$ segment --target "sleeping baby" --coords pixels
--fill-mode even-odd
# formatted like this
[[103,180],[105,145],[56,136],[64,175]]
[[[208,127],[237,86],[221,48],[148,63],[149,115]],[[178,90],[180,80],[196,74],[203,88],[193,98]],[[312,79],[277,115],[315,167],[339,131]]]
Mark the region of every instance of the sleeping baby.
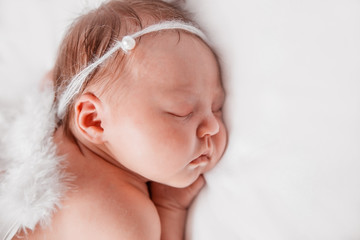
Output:
[[225,94],[222,84],[218,60],[206,37],[184,10],[177,6],[159,1],[110,1],[80,17],[72,24],[61,44],[52,74],[54,94],[55,131],[53,135],[57,155],[62,157],[62,171],[73,178],[71,187],[61,199],[61,206],[52,214],[50,225],[37,224],[34,229],[19,231],[13,239],[86,239],[183,239],[188,207],[204,185],[203,174],[213,168],[223,154],[226,146],[227,136],[222,114]]

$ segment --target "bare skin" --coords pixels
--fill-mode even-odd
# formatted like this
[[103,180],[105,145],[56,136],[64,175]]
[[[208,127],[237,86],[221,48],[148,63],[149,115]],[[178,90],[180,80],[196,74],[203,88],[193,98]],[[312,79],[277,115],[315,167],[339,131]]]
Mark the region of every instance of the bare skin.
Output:
[[[56,132],[54,138],[59,154],[66,156],[67,167],[66,171],[75,176],[74,189],[69,192],[63,201],[61,210],[55,213],[51,226],[44,228],[39,227],[27,235],[26,239],[129,239],[170,240],[183,239],[187,212],[188,208],[205,183],[202,174],[210,169],[218,162],[224,151],[226,143],[226,130],[223,122],[221,109],[224,99],[217,63],[212,53],[205,44],[193,36],[182,34],[180,41],[177,34],[169,33],[158,37],[142,38],[142,44],[138,46],[131,75],[135,80],[126,88],[129,92],[123,97],[103,96],[91,88],[76,100],[71,128],[75,141],[65,137],[61,126]],[[152,49],[151,54],[147,54],[148,49]]]
[[[71,191],[63,202],[63,208],[54,215],[51,227],[43,229],[39,227],[33,232],[28,234],[24,239],[51,239],[57,240],[70,239],[174,239],[170,236],[181,236],[183,232],[187,209],[193,199],[204,184],[202,176],[189,187],[182,189],[174,188],[155,183],[151,183],[152,196],[151,200],[146,182],[142,177],[131,174],[105,161],[89,150],[80,143],[79,147],[83,150],[83,155],[78,150],[78,146],[62,135],[60,128],[55,135],[55,141],[59,143],[59,154],[64,154],[77,161],[69,161],[67,171],[76,175],[76,179],[73,184],[77,187]],[[12,239],[23,239],[23,233]],[[179,200],[175,205],[173,199]],[[161,224],[165,224],[162,232]],[[168,196],[175,198],[168,200]],[[171,228],[165,227],[170,224]],[[159,216],[163,217],[161,221]]]

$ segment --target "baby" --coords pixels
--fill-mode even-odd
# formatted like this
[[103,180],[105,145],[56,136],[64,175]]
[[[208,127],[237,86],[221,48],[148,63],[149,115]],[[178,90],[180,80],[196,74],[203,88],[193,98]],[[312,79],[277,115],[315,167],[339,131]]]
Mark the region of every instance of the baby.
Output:
[[[203,173],[211,169],[220,159],[226,146],[227,134],[222,118],[224,95],[218,61],[214,53],[210,48],[204,35],[186,13],[178,7],[160,1],[144,0],[140,1],[110,1],[76,20],[66,35],[61,45],[53,73],[55,92],[55,104],[59,121],[54,137],[58,153],[66,157],[66,171],[75,177],[74,187],[63,200],[61,209],[54,214],[51,225],[45,228],[38,227],[25,235],[29,239],[183,239],[187,209],[204,184]],[[16,236],[21,239],[26,233],[22,233]]]

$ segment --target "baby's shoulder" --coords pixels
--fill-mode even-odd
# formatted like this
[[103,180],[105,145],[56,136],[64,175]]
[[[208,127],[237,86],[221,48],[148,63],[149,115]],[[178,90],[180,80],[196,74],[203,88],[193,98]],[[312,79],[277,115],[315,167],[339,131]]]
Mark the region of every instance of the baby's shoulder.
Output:
[[100,184],[97,189],[92,189],[84,195],[79,192],[74,195],[68,206],[64,206],[64,212],[66,221],[76,221],[72,224],[79,225],[80,230],[71,228],[70,231],[76,232],[82,238],[85,231],[89,234],[85,239],[112,239],[154,239],[149,236],[153,235],[156,239],[160,239],[160,221],[155,207],[151,200],[140,191],[132,186],[125,184],[120,186],[116,186],[107,184],[103,186]]
[[156,208],[150,199],[140,191],[127,183],[117,187],[113,184],[98,184],[90,188],[75,190],[68,194],[60,211],[55,213],[51,226],[45,229],[39,229],[30,235],[29,239],[120,239],[160,239],[161,228],[159,219]]

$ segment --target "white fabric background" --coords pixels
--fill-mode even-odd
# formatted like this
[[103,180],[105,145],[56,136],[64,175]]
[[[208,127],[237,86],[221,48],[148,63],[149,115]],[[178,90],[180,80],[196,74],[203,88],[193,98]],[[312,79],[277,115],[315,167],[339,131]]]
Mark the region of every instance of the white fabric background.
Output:
[[[360,0],[256,0],[252,1],[238,0],[187,0],[188,6],[196,15],[219,51],[224,71],[224,83],[227,93],[226,118],[229,128],[229,144],[227,152],[218,167],[207,175],[207,185],[196,201],[190,212],[187,235],[188,239],[202,240],[217,239],[262,239],[266,240],[299,239],[360,239],[360,35]],[[0,100],[16,100],[30,89],[35,88],[42,75],[52,67],[57,47],[66,26],[87,6],[96,6],[99,1],[71,0],[0,0]]]
[[198,19],[204,25],[220,52],[224,63],[225,75],[224,81],[228,96],[226,107],[226,119],[229,125],[230,139],[227,153],[217,168],[207,176],[208,186],[201,194],[192,210],[189,226],[188,239],[204,240],[209,239],[328,239],[360,239],[360,1],[352,0],[305,0],[301,1],[287,0],[258,0],[254,1],[234,0],[220,1],[188,0],[189,8],[198,13]]
[[0,92],[1,93],[0,100],[16,100],[18,96],[26,93],[28,89],[38,87],[37,83],[53,66],[58,46],[66,29],[79,14],[100,4],[101,0],[0,0],[0,80],[2,84]]

